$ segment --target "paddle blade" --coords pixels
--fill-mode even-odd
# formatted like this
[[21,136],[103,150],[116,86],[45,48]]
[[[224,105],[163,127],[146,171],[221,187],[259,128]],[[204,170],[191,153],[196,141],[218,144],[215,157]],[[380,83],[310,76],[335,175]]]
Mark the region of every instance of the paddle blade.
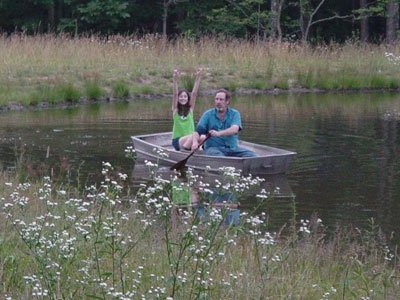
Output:
[[185,166],[189,157],[185,158],[185,159],[178,162],[172,166],[171,165],[170,170],[172,170],[181,171]]

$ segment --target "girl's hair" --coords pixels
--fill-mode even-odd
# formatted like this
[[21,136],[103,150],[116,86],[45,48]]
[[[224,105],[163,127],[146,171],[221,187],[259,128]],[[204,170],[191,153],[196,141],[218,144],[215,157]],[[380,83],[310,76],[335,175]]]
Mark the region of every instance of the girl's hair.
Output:
[[183,105],[178,102],[177,107],[179,116],[187,116],[190,110],[191,106],[191,96],[189,92],[185,89],[178,91],[178,98],[184,91],[188,96],[188,101],[187,103]]

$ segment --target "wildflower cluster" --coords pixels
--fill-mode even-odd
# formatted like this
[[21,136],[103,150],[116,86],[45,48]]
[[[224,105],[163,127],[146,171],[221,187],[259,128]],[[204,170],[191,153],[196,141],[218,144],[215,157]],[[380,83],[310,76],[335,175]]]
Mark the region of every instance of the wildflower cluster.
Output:
[[325,292],[323,293],[325,294],[323,294],[321,299],[330,299],[331,297],[332,296],[337,293],[337,289],[335,287],[331,287]]
[[[69,197],[69,193],[63,189],[54,189],[49,178],[45,176],[42,186],[38,188],[36,195],[40,205],[39,209],[40,214],[30,219],[27,207],[31,201],[22,192],[30,188],[28,184],[19,185],[9,193],[9,197],[4,200],[3,211],[30,252],[37,267],[37,272],[25,276],[26,282],[31,288],[31,296],[40,296],[55,295],[63,290],[75,289],[101,295],[112,295],[119,298],[132,299],[136,292],[133,276],[126,276],[125,272],[134,268],[125,260],[132,251],[140,238],[140,234],[145,234],[147,228],[137,224],[138,228],[136,236],[129,234],[129,226],[139,221],[131,218],[140,214],[138,209],[133,209],[133,213],[121,210],[122,206],[121,194],[123,187],[120,182],[126,180],[127,175],[119,173],[113,175],[113,168],[110,163],[103,162],[102,174],[105,176],[99,188],[93,185],[86,187],[83,198]],[[66,280],[71,277],[75,277],[75,281]],[[109,269],[111,259],[113,268]]]
[[153,152],[156,153],[158,158],[167,158],[169,155],[168,154],[163,148],[159,147],[155,147],[154,149],[153,147]]
[[397,56],[393,53],[389,52],[385,52],[385,56],[388,60],[388,61],[397,66],[398,65],[400,64],[400,56]]
[[134,146],[127,146],[124,151],[125,153],[125,157],[130,159],[135,160],[136,158],[136,150],[132,147]]
[[211,184],[199,181],[199,190],[202,192],[203,200],[207,202],[216,202],[233,203],[237,203],[240,197],[246,192],[251,190],[252,188],[257,187],[265,180],[258,177],[253,177],[251,174],[247,176],[242,176],[240,171],[232,167],[223,167],[219,169],[221,175],[216,178]]
[[308,220],[301,219],[300,222],[299,232],[302,232],[306,234],[310,234],[311,230],[310,232],[310,221]]
[[[268,215],[265,211],[255,215],[239,211],[238,223],[226,222],[229,215],[239,209],[230,208],[244,193],[260,183],[261,179],[241,176],[236,170],[229,168],[222,169],[223,176],[210,181],[195,174],[189,169],[185,179],[155,171],[147,183],[141,183],[134,195],[130,195],[125,189],[128,176],[115,171],[111,163],[103,162],[101,170],[104,178],[99,185],[88,185],[80,196],[67,186],[56,187],[49,177],[44,178],[40,185],[5,183],[0,204],[7,228],[14,233],[17,244],[14,251],[29,265],[21,271],[20,282],[11,296],[17,298],[24,296],[30,298],[70,298],[72,294],[78,298],[125,299],[164,299],[235,298],[245,285],[252,287],[251,295],[238,295],[243,296],[265,295],[281,282],[283,273],[296,269],[287,265],[298,260],[290,256],[290,247],[277,242],[278,235],[268,230]],[[332,282],[312,291],[321,299],[336,297]],[[314,232],[314,226],[321,226],[321,219],[301,220],[300,231],[304,233]],[[381,248],[383,268],[396,262],[395,253],[387,248]],[[176,192],[191,196],[193,201],[184,206],[174,200],[174,187]],[[362,273],[364,266],[359,259],[354,259],[350,265],[351,274]],[[391,273],[381,272],[379,276],[386,278],[385,284],[394,286]],[[5,279],[0,284],[8,298],[11,283]],[[9,280],[11,272],[7,270],[6,262],[2,260],[2,276]],[[368,290],[360,292],[362,296],[379,295],[370,291],[375,288],[368,283]],[[269,195],[264,189],[257,193],[258,199],[266,199]],[[206,201],[195,201],[196,194],[207,195]],[[158,168],[157,164],[146,162],[150,167]],[[290,274],[291,279],[297,276],[295,272]],[[253,274],[246,273],[250,266]]]

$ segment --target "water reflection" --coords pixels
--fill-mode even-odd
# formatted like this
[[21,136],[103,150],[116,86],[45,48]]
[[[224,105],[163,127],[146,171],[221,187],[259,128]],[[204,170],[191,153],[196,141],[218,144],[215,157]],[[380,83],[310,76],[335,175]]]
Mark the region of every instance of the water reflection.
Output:
[[[224,218],[224,225],[238,225],[241,211],[245,211],[253,214],[268,213],[270,222],[269,224],[270,229],[278,229],[291,220],[296,217],[295,206],[295,195],[291,188],[288,180],[285,175],[272,175],[260,177],[260,184],[247,191],[239,198],[237,193],[228,190],[220,187],[230,182],[230,178],[226,178],[221,174],[210,173],[194,170],[189,170],[189,176],[185,173],[177,173],[168,167],[155,167],[151,164],[147,164],[142,160],[138,160],[135,164],[132,173],[133,185],[139,188],[141,185],[146,183],[156,176],[168,181],[172,182],[172,201],[176,206],[192,208],[199,217],[204,218],[214,209],[221,211]],[[195,178],[196,184],[192,185],[187,183]]]

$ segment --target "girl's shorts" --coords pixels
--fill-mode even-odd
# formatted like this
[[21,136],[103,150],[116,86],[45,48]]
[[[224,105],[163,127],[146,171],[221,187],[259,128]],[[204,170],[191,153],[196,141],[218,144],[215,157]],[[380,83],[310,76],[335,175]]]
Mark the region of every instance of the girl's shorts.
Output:
[[179,140],[179,136],[178,138],[172,139],[172,145],[176,151],[180,151]]

